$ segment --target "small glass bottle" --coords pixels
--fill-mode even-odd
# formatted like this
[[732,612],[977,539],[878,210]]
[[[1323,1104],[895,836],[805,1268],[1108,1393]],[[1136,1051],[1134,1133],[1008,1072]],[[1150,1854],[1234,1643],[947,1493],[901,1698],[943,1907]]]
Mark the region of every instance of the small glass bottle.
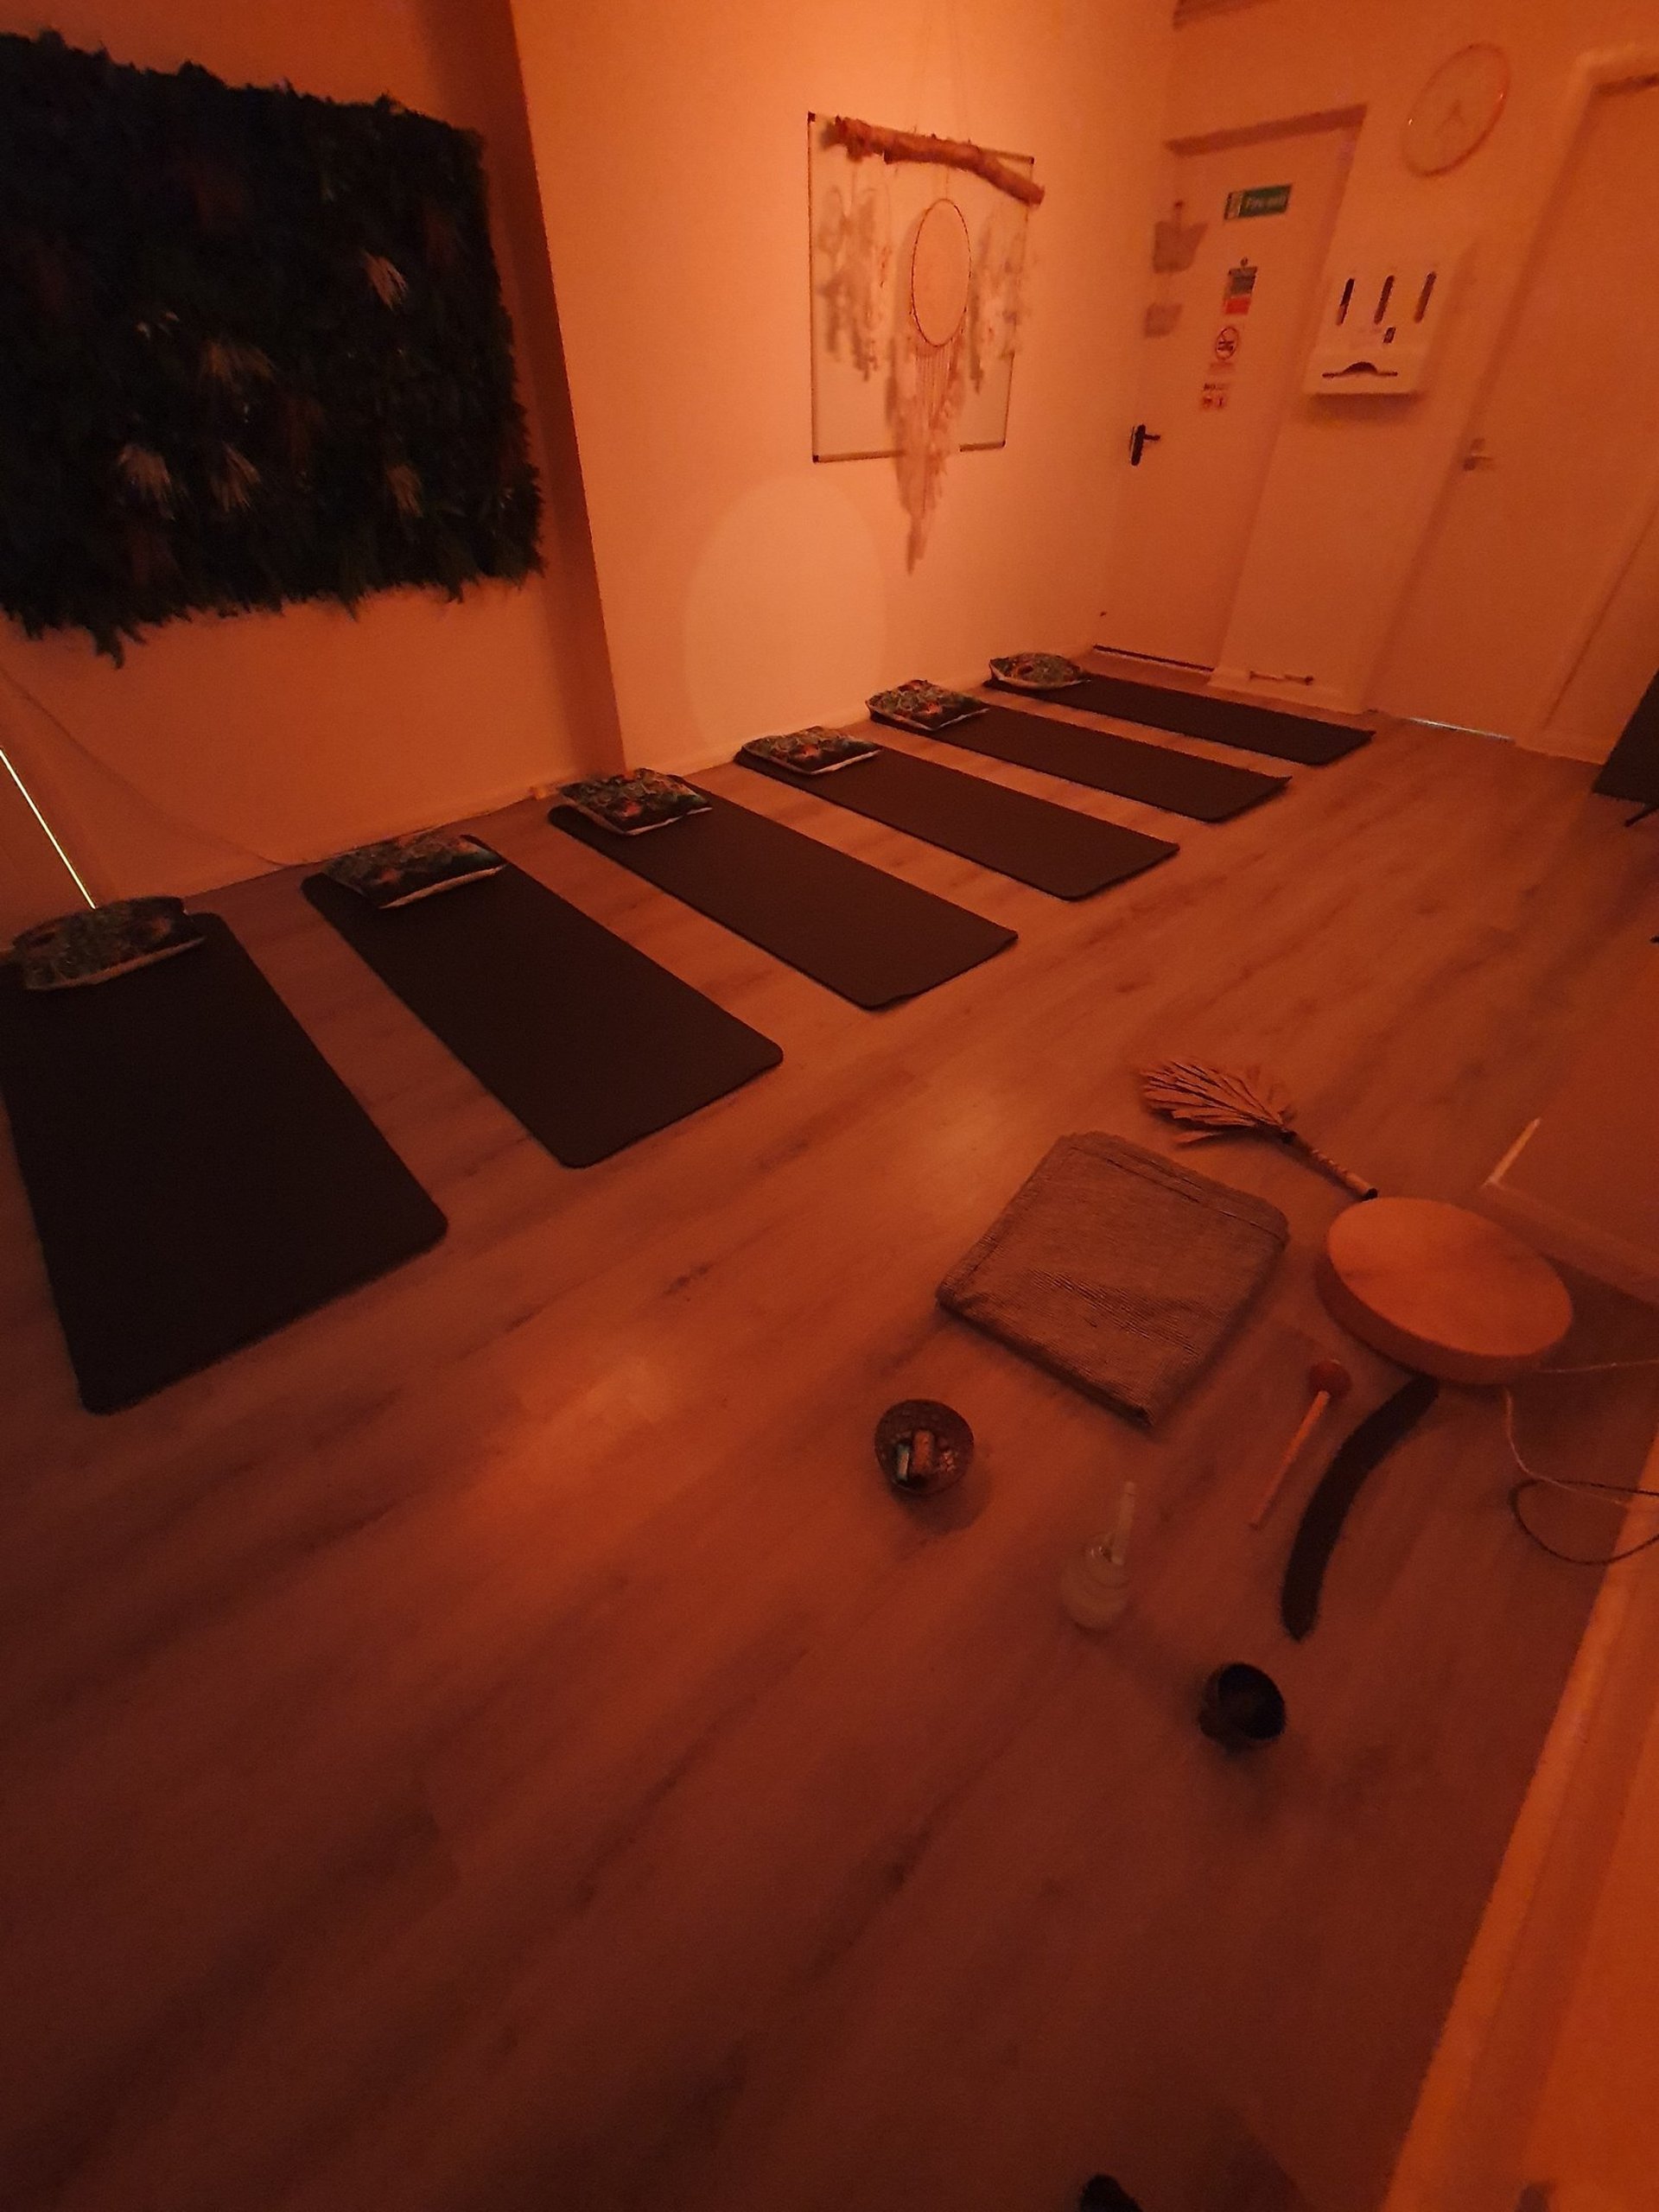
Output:
[[1060,1592],[1065,1610],[1079,1626],[1096,1633],[1109,1629],[1119,1620],[1128,1605],[1127,1551],[1136,1503],[1135,1484],[1127,1480],[1121,1490],[1116,1522],[1109,1535],[1102,1537],[1069,1560],[1061,1578]]
[[1113,1559],[1109,1539],[1103,1539],[1070,1559],[1061,1578],[1060,1594],[1065,1611],[1079,1626],[1097,1633],[1114,1626],[1128,1605],[1128,1565]]

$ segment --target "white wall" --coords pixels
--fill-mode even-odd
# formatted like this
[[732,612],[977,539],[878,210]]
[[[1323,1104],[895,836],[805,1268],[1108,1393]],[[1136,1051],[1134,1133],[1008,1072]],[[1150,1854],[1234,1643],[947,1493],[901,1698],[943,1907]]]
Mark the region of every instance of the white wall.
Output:
[[[1376,704],[1375,680],[1412,569],[1452,467],[1539,216],[1575,61],[1584,52],[1659,35],[1656,0],[1378,0],[1342,7],[1326,0],[1272,0],[1198,21],[1177,34],[1166,132],[1181,137],[1355,105],[1366,110],[1332,255],[1402,221],[1466,227],[1477,242],[1427,392],[1411,401],[1294,402],[1269,472],[1221,661],[1224,677],[1258,669],[1314,676],[1313,697],[1340,707]],[[1505,114],[1484,147],[1459,168],[1436,180],[1414,177],[1402,159],[1402,134],[1415,94],[1442,59],[1474,39],[1495,40],[1510,54],[1514,78]]]
[[0,946],[36,921],[78,907],[82,901],[78,888],[11,777],[0,766]]
[[[665,766],[708,764],[758,733],[855,715],[873,689],[918,673],[960,683],[981,675],[990,653],[1030,645],[1076,646],[1090,639],[1120,477],[1116,467],[1147,263],[1155,123],[1171,43],[1168,0],[729,0],[716,9],[654,0],[514,0],[518,41],[624,743],[630,760]],[[925,556],[909,574],[892,461],[811,462],[805,118],[810,110],[927,129],[1033,155],[1048,199],[1032,218],[1030,317],[1015,366],[1007,448],[954,460]]]

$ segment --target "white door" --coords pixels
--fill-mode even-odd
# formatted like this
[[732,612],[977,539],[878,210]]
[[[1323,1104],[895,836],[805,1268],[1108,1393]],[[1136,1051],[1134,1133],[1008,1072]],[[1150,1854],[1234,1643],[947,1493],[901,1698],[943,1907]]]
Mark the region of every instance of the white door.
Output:
[[1552,725],[1562,715],[1563,749],[1602,759],[1659,662],[1659,566],[1643,537],[1659,493],[1659,286],[1655,266],[1655,179],[1659,176],[1659,86],[1650,82],[1594,96],[1467,452],[1445,500],[1375,686],[1375,702],[1394,713],[1550,744]]
[[1189,266],[1151,272],[1139,388],[1140,442],[1123,425],[1128,479],[1109,565],[1097,641],[1116,650],[1210,668],[1217,659],[1277,430],[1303,364],[1321,270],[1352,153],[1352,132],[1332,128],[1250,144],[1166,156],[1158,259],[1184,258],[1176,232],[1185,232]]

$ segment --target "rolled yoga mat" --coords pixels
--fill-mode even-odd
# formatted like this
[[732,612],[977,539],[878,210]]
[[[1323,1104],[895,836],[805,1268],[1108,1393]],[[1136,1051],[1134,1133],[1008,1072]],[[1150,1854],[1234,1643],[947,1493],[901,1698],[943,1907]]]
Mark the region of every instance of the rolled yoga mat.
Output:
[[697,785],[710,810],[635,836],[618,836],[567,806],[555,807],[548,819],[563,830],[859,1006],[873,1011],[926,991],[974,967],[1017,941],[1014,931]]
[[321,874],[305,879],[304,895],[398,998],[550,1152],[569,1167],[588,1166],[696,1111],[781,1062],[781,1049],[522,871],[509,866],[495,875],[385,912]]
[[881,747],[874,755],[830,772],[806,776],[778,764],[739,757],[737,764],[917,837],[1058,898],[1085,899],[1176,854],[1178,846],[893,748]]
[[991,705],[985,713],[943,728],[931,734],[940,741],[1206,823],[1224,822],[1281,792],[1289,779],[1218,762],[1056,718]]
[[1079,683],[1038,692],[992,681],[995,688],[1020,696],[1036,696],[1059,706],[1126,720],[1305,766],[1326,766],[1369,743],[1370,733],[1210,692],[1195,692],[1091,673]]
[[126,1408],[416,1255],[444,1235],[445,1220],[220,918],[203,913],[204,943],[168,960],[92,987],[28,993],[16,969],[0,969],[0,1076],[18,1159],[83,1405],[99,1414]]

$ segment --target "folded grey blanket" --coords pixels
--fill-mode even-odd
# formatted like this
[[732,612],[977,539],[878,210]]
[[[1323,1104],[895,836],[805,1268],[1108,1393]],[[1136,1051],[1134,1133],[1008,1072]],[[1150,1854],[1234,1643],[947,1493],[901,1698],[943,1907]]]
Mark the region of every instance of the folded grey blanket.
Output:
[[1099,1400],[1151,1426],[1172,1408],[1218,1351],[1265,1283],[1288,1238],[1288,1224],[1277,1208],[1108,1135],[1087,1134],[1059,1139],[989,1230],[938,1287],[939,1303]]

